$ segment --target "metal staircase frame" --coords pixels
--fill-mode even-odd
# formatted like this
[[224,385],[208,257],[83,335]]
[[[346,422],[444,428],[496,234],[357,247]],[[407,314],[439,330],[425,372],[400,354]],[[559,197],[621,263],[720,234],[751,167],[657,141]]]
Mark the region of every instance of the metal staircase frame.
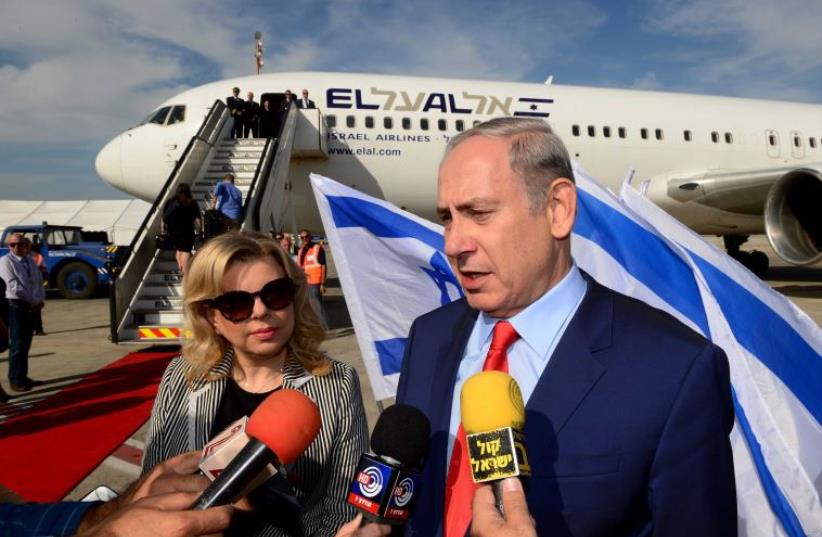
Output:
[[110,287],[110,318],[111,342],[119,343],[119,335],[125,325],[138,290],[154,263],[157,253],[154,238],[159,233],[163,206],[167,200],[173,196],[177,185],[183,183],[190,184],[196,179],[201,168],[219,137],[229,115],[228,107],[220,100],[216,100],[197,133],[190,141],[144,219],[129,248],[129,255],[121,270],[114,274]]

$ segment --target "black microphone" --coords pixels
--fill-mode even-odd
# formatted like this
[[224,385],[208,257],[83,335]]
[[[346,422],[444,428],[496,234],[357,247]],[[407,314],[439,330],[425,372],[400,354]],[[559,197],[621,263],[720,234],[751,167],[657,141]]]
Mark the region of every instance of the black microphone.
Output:
[[421,479],[419,472],[427,448],[430,426],[428,419],[421,411],[411,405],[397,404],[386,409],[380,416],[371,437],[371,447],[374,454],[362,454],[354,479],[349,490],[348,503],[359,509],[367,520],[379,523],[402,524],[408,520],[418,495]]
[[301,392],[291,389],[281,389],[271,394],[263,401],[249,418],[245,433],[250,437],[249,441],[220,474],[192,505],[190,509],[197,510],[233,503],[251,491],[259,475],[268,464],[282,465],[291,463],[303,453],[318,434],[321,425],[319,409],[313,401]]

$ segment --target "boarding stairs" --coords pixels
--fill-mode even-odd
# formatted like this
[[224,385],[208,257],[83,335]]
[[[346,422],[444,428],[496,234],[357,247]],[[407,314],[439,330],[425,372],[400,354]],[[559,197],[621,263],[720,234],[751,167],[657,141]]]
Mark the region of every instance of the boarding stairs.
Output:
[[[178,342],[184,334],[182,278],[178,271],[173,251],[158,250],[154,243],[165,201],[172,197],[179,182],[190,183],[193,195],[203,211],[209,208],[213,189],[227,172],[235,175],[235,184],[243,194],[244,202],[242,225],[244,229],[268,230],[281,228],[290,206],[285,199],[289,190],[288,171],[294,148],[294,137],[297,125],[306,119],[295,106],[289,111],[278,138],[229,140],[231,122],[224,104],[218,101],[204,122],[200,132],[193,138],[148,214],[132,244],[131,255],[113,281],[111,295],[111,340],[117,343],[134,342]],[[319,129],[322,119],[318,116],[316,123]],[[319,154],[325,154],[324,147],[319,147]]]
[[[173,251],[158,250],[142,286],[138,290],[131,312],[137,333],[130,331],[124,334],[125,337],[134,336],[141,340],[165,340],[179,338],[183,322],[182,281],[175,259]],[[198,176],[191,185],[192,193],[202,212],[210,208],[211,194],[216,184],[228,173],[235,175],[235,184],[242,193],[244,201],[248,199],[248,194],[267,142],[265,139],[223,139],[216,143]]]

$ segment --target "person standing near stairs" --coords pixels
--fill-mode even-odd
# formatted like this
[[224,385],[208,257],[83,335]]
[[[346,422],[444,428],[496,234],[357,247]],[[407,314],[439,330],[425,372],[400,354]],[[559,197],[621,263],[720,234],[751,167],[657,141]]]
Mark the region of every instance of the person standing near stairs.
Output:
[[242,193],[235,185],[235,175],[228,173],[223,178],[223,180],[216,185],[213,194],[211,204],[211,208],[219,211],[223,219],[223,227],[222,231],[226,231],[234,229],[239,229],[239,221],[242,209],[243,198]]

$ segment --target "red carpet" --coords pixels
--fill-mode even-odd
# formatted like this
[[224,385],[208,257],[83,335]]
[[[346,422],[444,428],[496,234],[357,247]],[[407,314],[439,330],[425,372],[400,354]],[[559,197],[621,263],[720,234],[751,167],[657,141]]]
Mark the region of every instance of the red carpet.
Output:
[[178,352],[168,347],[129,354],[45,400],[0,425],[0,484],[29,501],[48,502],[60,500],[139,428],[148,419],[161,375],[169,361]]

